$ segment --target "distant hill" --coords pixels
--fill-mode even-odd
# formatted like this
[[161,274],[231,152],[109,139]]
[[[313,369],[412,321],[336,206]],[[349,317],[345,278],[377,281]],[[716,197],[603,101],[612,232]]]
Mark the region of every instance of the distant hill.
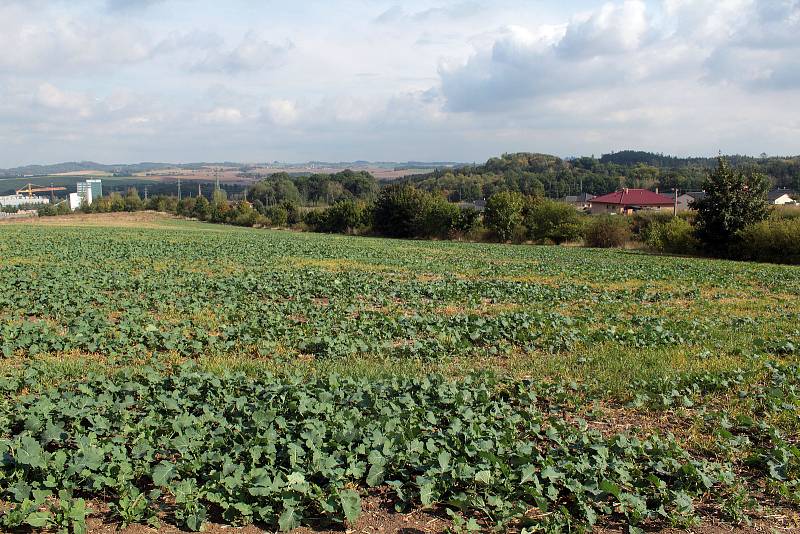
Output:
[[205,167],[215,167],[238,168],[245,170],[256,167],[268,166],[278,169],[289,169],[300,166],[312,166],[342,169],[353,167],[373,166],[379,168],[399,170],[406,169],[426,169],[452,167],[462,164],[455,162],[373,162],[365,161],[343,162],[329,162],[313,161],[305,163],[283,163],[275,162],[268,164],[228,162],[203,162],[185,163],[145,162],[130,164],[105,164],[89,161],[68,162],[46,165],[35,164],[5,169],[0,169],[0,177],[8,178],[44,176],[66,173],[86,171],[92,171],[115,174],[121,176],[127,176],[138,173],[170,168],[175,169],[196,170]]
[[[496,192],[507,190],[556,198],[583,193],[604,194],[622,187],[658,189],[662,191],[701,189],[710,169],[717,164],[717,157],[699,157],[683,158],[650,152],[626,150],[596,157],[576,157],[564,159],[552,155],[536,153],[514,153],[492,158],[480,165],[467,165],[397,178],[394,183],[410,183],[421,189],[444,193],[451,201],[472,201],[489,197]],[[734,155],[725,157],[734,168],[757,171],[766,175],[773,187],[800,188],[800,156],[786,157],[757,157]]]
[[68,162],[46,165],[30,165],[6,169],[0,169],[0,176],[7,177],[43,176],[73,172],[88,171],[106,172],[109,173],[129,174],[177,166],[172,164],[147,162],[134,164],[104,164],[88,161],[82,162]]

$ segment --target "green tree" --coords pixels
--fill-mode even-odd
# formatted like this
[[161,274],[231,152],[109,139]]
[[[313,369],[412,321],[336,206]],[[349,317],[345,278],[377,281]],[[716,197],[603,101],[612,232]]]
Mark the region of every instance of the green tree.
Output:
[[125,211],[126,206],[124,198],[117,192],[113,192],[109,195],[110,207],[110,211],[115,212]]
[[419,214],[416,235],[423,237],[432,237],[447,238],[454,229],[459,220],[460,214],[460,210],[458,206],[449,202],[443,197],[435,195],[431,195],[430,199],[425,204],[424,212]]
[[515,230],[523,221],[523,209],[525,205],[525,197],[520,193],[508,191],[504,191],[493,194],[487,202],[484,214],[484,222],[485,226],[494,232],[501,241],[508,241],[513,237]]
[[210,210],[210,205],[208,201],[203,195],[197,197],[197,199],[194,204],[193,211],[193,216],[200,220],[205,220],[208,218]]
[[704,186],[706,194],[703,199],[695,203],[697,214],[695,226],[697,237],[711,250],[720,253],[728,253],[732,244],[737,240],[737,234],[746,227],[766,219],[770,213],[766,197],[768,182],[763,175],[753,172],[734,171],[729,166],[726,160],[720,157],[715,171],[709,173]]
[[363,202],[351,200],[344,200],[336,203],[325,211],[318,223],[318,229],[327,232],[331,232],[344,233],[355,229],[365,224],[367,218],[366,215],[367,208]]
[[430,198],[427,194],[408,185],[391,185],[384,188],[381,192],[375,204],[373,216],[374,222],[374,229],[381,234],[394,237],[411,237],[416,235],[419,227],[419,218],[426,213]]
[[583,227],[581,217],[575,208],[568,204],[545,199],[531,203],[526,207],[524,215],[524,222],[530,238],[535,241],[551,241],[556,244],[577,239],[581,236]]
[[134,188],[129,188],[124,199],[124,210],[130,212],[139,211],[143,209],[143,203],[139,195],[137,190]]

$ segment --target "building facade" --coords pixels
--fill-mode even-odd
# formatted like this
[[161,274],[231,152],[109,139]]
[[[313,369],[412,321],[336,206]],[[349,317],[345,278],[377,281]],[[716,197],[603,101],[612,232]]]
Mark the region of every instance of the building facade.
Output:
[[78,209],[82,203],[91,204],[93,201],[102,197],[102,181],[99,179],[88,179],[87,181],[76,183],[76,193],[69,194],[69,203],[72,210]]
[[50,203],[50,199],[45,197],[20,195],[12,195],[0,196],[0,207],[17,207],[27,205],[41,205]]
[[[89,179],[85,181],[77,183],[77,194],[83,198],[98,199],[102,197],[102,180],[98,179]],[[91,203],[91,199],[87,202]]]
[[677,197],[676,207],[677,211],[686,211],[692,209],[693,203],[705,197],[705,192],[701,191],[695,191],[691,192],[687,192],[682,194]]
[[793,197],[796,193],[792,190],[788,189],[776,189],[768,192],[768,200],[770,204],[775,205],[783,205],[792,204],[796,203]]

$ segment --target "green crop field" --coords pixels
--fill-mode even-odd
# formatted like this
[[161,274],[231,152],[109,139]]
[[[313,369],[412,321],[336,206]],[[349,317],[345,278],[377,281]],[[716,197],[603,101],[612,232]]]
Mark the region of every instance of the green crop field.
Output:
[[234,228],[141,215],[50,224],[0,224],[0,463],[0,529],[83,529],[101,520],[120,525],[156,523],[197,530],[206,525],[253,523],[263,528],[364,529],[374,505],[396,513],[423,510],[434,523],[455,532],[487,530],[530,532],[604,528],[631,531],[721,524],[791,530],[800,527],[800,268],[650,255],[634,251],[391,240]]

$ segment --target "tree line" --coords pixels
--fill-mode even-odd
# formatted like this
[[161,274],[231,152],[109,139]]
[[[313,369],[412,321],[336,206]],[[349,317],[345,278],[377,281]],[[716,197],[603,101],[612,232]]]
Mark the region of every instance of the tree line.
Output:
[[[557,199],[583,192],[598,195],[614,191],[623,187],[655,189],[670,191],[674,188],[684,191],[701,189],[709,171],[714,169],[717,161],[713,158],[679,158],[644,152],[624,151],[595,158],[594,156],[565,159],[546,154],[528,153],[507,154],[490,159],[484,164],[448,169],[437,169],[430,173],[400,178],[395,183],[408,183],[430,192],[440,192],[452,201],[472,201],[489,198],[497,192],[508,191]],[[771,187],[785,187],[800,190],[800,157],[761,157],[733,156],[727,159],[733,168],[745,172],[757,172],[768,176]]]
[[[210,199],[200,196],[179,199],[159,194],[144,201],[133,187],[126,194],[112,193],[81,207],[80,211],[90,213],[153,210],[210,222],[255,227],[294,227],[313,231],[404,238],[463,239],[477,241],[548,244],[576,243],[594,247],[624,247],[631,243],[657,252],[791,263],[800,263],[800,210],[775,210],[768,205],[766,194],[771,183],[763,173],[735,167],[720,157],[714,169],[707,171],[702,187],[706,192],[705,197],[694,205],[695,210],[676,216],[665,212],[641,211],[632,216],[612,215],[586,215],[568,204],[549,199],[535,189],[525,193],[511,190],[498,190],[489,197],[482,213],[469,204],[451,202],[443,192],[431,192],[408,183],[391,183],[379,189],[371,187],[364,173],[343,172],[325,181],[318,178],[304,182],[303,193],[299,187],[289,188],[285,175],[254,184],[247,193],[248,200],[229,201],[224,190],[216,189]],[[300,202],[324,183],[338,183],[342,188],[336,200],[325,206],[305,206]],[[66,203],[40,207],[39,215],[55,215],[67,213]]]

